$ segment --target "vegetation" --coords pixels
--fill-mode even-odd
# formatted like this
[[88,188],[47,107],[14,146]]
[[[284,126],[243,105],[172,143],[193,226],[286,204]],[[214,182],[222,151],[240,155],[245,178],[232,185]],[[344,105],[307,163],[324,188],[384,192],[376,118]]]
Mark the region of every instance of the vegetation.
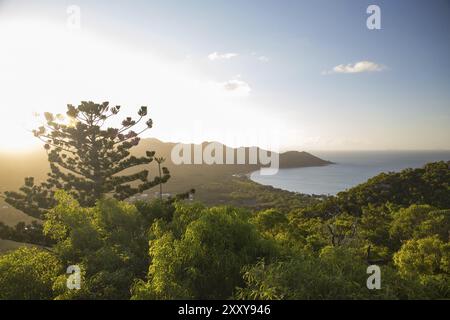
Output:
[[0,256],[0,299],[51,299],[53,295],[52,287],[57,275],[62,272],[62,266],[54,255],[46,251],[35,248],[20,248],[8,254]]
[[[212,195],[198,203],[186,199],[193,191],[168,199],[162,198],[162,188],[154,201],[131,201],[130,195],[166,181],[169,173],[163,169],[153,181],[147,181],[148,171],[144,170],[137,174],[112,175],[107,166],[116,170],[135,167],[153,160],[153,152],[145,158],[129,157],[129,138],[137,144],[136,134],[120,137],[120,131],[100,129],[108,105],[87,104],[69,108],[69,114],[75,119],[81,111],[79,122],[88,117],[90,123],[64,127],[52,122],[53,116],[47,114],[48,126],[54,126],[55,134],[48,149],[52,170],[48,181],[39,186],[30,183],[19,193],[7,193],[8,202],[42,219],[42,223],[20,224],[14,228],[0,223],[0,236],[18,241],[36,243],[41,246],[15,249],[0,256],[0,299],[321,299],[450,299],[450,162],[429,163],[423,168],[379,175],[365,183],[333,197],[316,197],[295,194],[271,188],[262,187],[242,177],[234,177],[200,187],[199,195]],[[382,286],[380,290],[369,290],[366,285],[368,265],[380,265]],[[78,266],[80,270],[81,289],[71,289],[66,285],[69,274],[65,273],[69,266]],[[67,180],[70,174],[55,167],[59,164],[78,171],[77,184]],[[96,160],[82,144],[87,138],[100,157]],[[86,154],[85,158],[66,155],[70,148]],[[98,140],[86,137],[86,131],[103,137]],[[106,151],[116,143],[122,147]],[[157,158],[158,165],[162,165],[164,158]],[[130,119],[123,127],[134,125]],[[39,129],[38,135],[48,136]],[[139,114],[145,116],[145,108]]]
[[82,290],[68,290],[66,286],[66,275],[60,275],[55,282],[55,297],[59,299],[71,298],[86,299],[124,299],[129,297],[129,289],[134,279],[143,275],[148,265],[148,243],[146,230],[149,226],[145,221],[135,206],[112,199],[106,199],[98,202],[96,206],[91,208],[82,208],[77,201],[64,192],[56,192],[56,198],[59,204],[47,213],[43,231],[58,243],[52,249],[64,266],[77,265],[83,270],[83,283]]
[[24,222],[20,222],[13,227],[9,226],[0,221],[0,239],[7,239],[12,240],[18,242],[26,243],[30,243],[43,246],[50,246],[55,243],[43,234],[43,225],[33,220],[31,224],[25,224]]
[[287,213],[295,209],[305,208],[314,204],[318,204],[328,197],[325,196],[300,194],[287,191],[268,186],[261,185],[251,180],[246,176],[232,177],[223,178],[214,182],[210,182],[200,185],[196,189],[196,199],[209,206],[222,205],[230,205],[255,210],[260,210],[273,208],[281,211]]
[[[128,203],[114,199],[100,199],[94,207],[83,207],[67,192],[59,191],[55,194],[58,204],[45,215],[43,232],[56,243],[49,252],[42,249],[20,249],[4,255],[0,260],[0,284],[9,289],[2,292],[2,298],[71,299],[362,299],[450,299],[450,277],[449,210],[442,207],[442,202],[436,201],[426,205],[410,205],[366,203],[357,217],[351,212],[340,212],[331,216],[328,211],[319,212],[316,206],[292,210],[288,215],[277,208],[257,211],[227,206],[207,207],[199,203],[156,199],[151,202]],[[66,286],[67,275],[60,266],[79,265],[82,271],[82,286],[80,290],[69,290]],[[381,266],[382,286],[380,290],[370,290],[366,287],[367,267],[370,263]],[[28,286],[34,286],[26,294],[20,291],[16,279],[21,278],[31,264],[45,268],[49,260],[54,267],[43,273],[30,272]],[[429,174],[433,167],[440,171],[442,163],[427,165]]]
[[178,204],[173,219],[169,222],[159,221],[152,226],[150,237],[150,258],[152,262],[148,272],[147,281],[141,281],[135,284],[133,298],[138,299],[225,299],[231,296],[236,286],[240,285],[244,282],[240,273],[243,266],[256,262],[259,257],[270,256],[274,253],[274,243],[263,238],[257,231],[254,225],[248,222],[250,216],[248,211],[224,207],[207,209],[199,205],[187,206]]
[[327,213],[346,212],[356,216],[360,216],[364,207],[370,204],[374,206],[379,206],[389,203],[402,207],[406,207],[415,204],[432,204],[439,208],[450,208],[450,199],[449,195],[450,181],[450,162],[443,162],[429,163],[422,168],[412,169],[407,169],[400,172],[384,173],[380,174],[353,188],[348,191],[339,193],[336,197],[322,205],[321,208],[326,208]]

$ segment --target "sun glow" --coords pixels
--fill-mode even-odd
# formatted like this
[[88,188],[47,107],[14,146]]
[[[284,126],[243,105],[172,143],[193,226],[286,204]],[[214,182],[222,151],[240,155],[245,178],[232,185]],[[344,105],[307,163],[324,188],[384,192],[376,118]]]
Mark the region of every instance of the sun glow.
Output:
[[[233,130],[248,129],[250,117],[258,126],[271,121],[270,117],[259,114],[256,107],[251,105],[247,96],[250,89],[230,91],[222,82],[215,81],[199,71],[188,59],[172,60],[159,56],[156,49],[140,50],[121,43],[113,42],[84,31],[72,31],[62,25],[13,19],[3,19],[0,23],[0,39],[2,39],[2,49],[0,53],[0,87],[2,91],[0,98],[0,150],[14,151],[28,148],[39,144],[30,132],[38,126],[39,122],[35,115],[48,111],[61,114],[68,103],[77,105],[81,100],[108,101],[112,104],[122,105],[123,116],[133,115],[140,105],[148,105],[156,126],[150,134],[164,140],[198,142],[204,139],[226,140],[221,127],[232,122]],[[199,122],[202,129],[201,133],[194,125]]]

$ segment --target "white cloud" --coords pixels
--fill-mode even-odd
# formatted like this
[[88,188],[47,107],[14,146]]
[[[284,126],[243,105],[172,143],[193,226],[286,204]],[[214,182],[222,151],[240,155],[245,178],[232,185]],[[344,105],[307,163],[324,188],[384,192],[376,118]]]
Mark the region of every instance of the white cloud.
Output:
[[212,61],[221,60],[228,60],[236,57],[240,54],[234,53],[224,53],[214,52],[208,55],[208,59]]
[[246,82],[242,80],[241,80],[240,76],[236,76],[236,77],[232,79],[222,83],[220,83],[221,88],[227,92],[231,92],[231,93],[239,95],[244,96],[248,95],[250,93],[251,89],[250,85]]
[[366,72],[377,72],[385,70],[386,68],[385,66],[369,61],[361,61],[351,64],[341,64],[336,66],[331,70],[323,72],[323,74],[332,74],[337,73],[350,74]]

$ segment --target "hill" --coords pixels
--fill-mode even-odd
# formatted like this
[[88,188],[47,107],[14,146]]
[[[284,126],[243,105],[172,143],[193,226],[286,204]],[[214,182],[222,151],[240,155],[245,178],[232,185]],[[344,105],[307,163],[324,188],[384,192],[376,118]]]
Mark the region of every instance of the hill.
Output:
[[[132,155],[137,156],[144,155],[147,150],[156,151],[156,156],[163,157],[167,160],[164,165],[168,167],[171,172],[172,176],[171,182],[175,180],[185,180],[186,176],[200,176],[203,183],[203,179],[214,180],[218,176],[237,174],[246,174],[259,169],[259,165],[250,164],[248,160],[249,147],[231,149],[236,153],[238,149],[245,149],[246,159],[246,164],[215,165],[199,164],[189,164],[175,165],[171,160],[171,154],[172,150],[177,143],[165,142],[153,138],[141,139],[140,144],[132,150]],[[44,150],[39,149],[33,151],[14,154],[10,154],[0,153],[0,192],[20,187],[23,183],[23,178],[29,176],[35,177],[37,181],[41,181],[46,178],[49,167],[46,154]],[[307,152],[290,151],[279,154],[280,168],[289,168],[319,166],[325,166],[333,162],[323,160]],[[155,166],[151,163],[150,173],[154,172]],[[209,142],[202,142],[202,149],[204,149]],[[194,148],[200,145],[191,144],[191,147]],[[225,150],[224,152],[224,163],[225,161]]]
[[[259,185],[244,178],[250,173],[259,169],[259,165],[248,163],[250,147],[245,148],[246,163],[225,165],[187,164],[176,165],[171,160],[171,151],[178,143],[165,142],[152,138],[142,139],[139,145],[132,150],[132,155],[137,156],[144,155],[146,151],[156,151],[156,156],[166,158],[164,165],[170,170],[171,178],[168,183],[164,185],[163,190],[165,194],[175,194],[185,192],[193,188],[197,191],[195,198],[210,205],[228,203],[250,207],[285,206],[289,203],[297,207],[306,201],[308,204],[312,198],[308,196],[301,196],[290,192]],[[39,182],[44,180],[49,169],[46,152],[42,149],[15,154],[0,154],[0,192],[18,189],[23,183],[25,177],[32,176]],[[306,152],[289,151],[279,155],[280,163],[280,168],[286,168],[329,165],[331,162],[319,158]],[[21,221],[30,222],[30,218],[22,213],[6,205],[0,198],[0,221],[12,226]],[[155,197],[156,189],[151,189],[138,198],[146,199]],[[150,172],[150,176],[154,176],[157,171],[156,163],[151,163],[147,168]],[[205,141],[202,145],[202,150],[210,143]],[[200,145],[191,144],[192,150]],[[239,149],[232,149],[235,153]],[[133,170],[143,169],[138,167]]]
[[[161,156],[167,159],[164,165],[168,167],[172,176],[168,183],[164,186],[165,191],[171,193],[183,192],[191,188],[198,189],[206,184],[221,182],[223,179],[238,175],[247,175],[254,171],[259,170],[261,166],[249,163],[249,147],[232,149],[235,155],[239,149],[245,149],[246,163],[244,164],[211,165],[205,164],[186,164],[176,165],[171,160],[171,152],[176,143],[168,143],[162,142],[156,139],[143,139],[139,145],[134,150],[134,155],[142,155],[148,150],[152,150],[156,151],[158,156]],[[279,154],[280,168],[285,168],[319,166],[324,166],[332,163],[332,162],[321,159],[306,152],[291,151]],[[202,151],[210,143],[208,142],[202,142]],[[193,150],[200,145],[190,145]],[[225,163],[226,157],[224,148],[223,162]],[[191,159],[191,163],[193,163],[194,157],[192,150]]]
[[380,207],[388,203],[392,206],[407,208],[412,205],[430,205],[436,208],[442,209],[446,209],[450,208],[450,161],[441,161],[439,162],[429,163],[422,167],[414,169],[410,168],[397,172],[382,173],[369,179],[369,180],[346,191],[338,193],[336,197],[331,197],[324,201],[310,208],[304,212],[307,216],[314,217],[332,217],[344,213],[359,217],[362,215],[365,207]]

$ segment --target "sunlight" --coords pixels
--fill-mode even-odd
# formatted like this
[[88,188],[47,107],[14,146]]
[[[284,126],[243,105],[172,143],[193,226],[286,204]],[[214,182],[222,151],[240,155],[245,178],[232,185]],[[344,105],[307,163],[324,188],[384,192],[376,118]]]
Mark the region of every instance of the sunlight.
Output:
[[[67,30],[64,26],[15,20],[5,20],[0,23],[0,36],[6,50],[0,51],[0,85],[4,90],[0,99],[0,117],[4,123],[0,128],[0,149],[24,149],[36,144],[30,132],[38,123],[32,114],[47,111],[58,113],[62,112],[68,103],[77,104],[82,100],[109,101],[113,104],[123,105],[123,114],[129,115],[134,113],[139,106],[147,104],[155,123],[155,127],[151,134],[165,140],[175,140],[186,139],[199,142],[204,139],[225,139],[223,132],[228,125],[234,126],[234,130],[247,130],[252,126],[248,119],[254,119],[253,126],[258,127],[271,122],[271,117],[258,111],[257,106],[252,106],[247,96],[249,89],[233,92],[227,89],[223,82],[217,82],[202,74],[188,59],[170,60],[158,56],[156,52],[140,51],[134,48],[112,43],[88,33]],[[196,136],[193,129],[193,123],[200,120],[203,124],[203,131]],[[7,138],[12,132],[15,136],[14,142]]]

